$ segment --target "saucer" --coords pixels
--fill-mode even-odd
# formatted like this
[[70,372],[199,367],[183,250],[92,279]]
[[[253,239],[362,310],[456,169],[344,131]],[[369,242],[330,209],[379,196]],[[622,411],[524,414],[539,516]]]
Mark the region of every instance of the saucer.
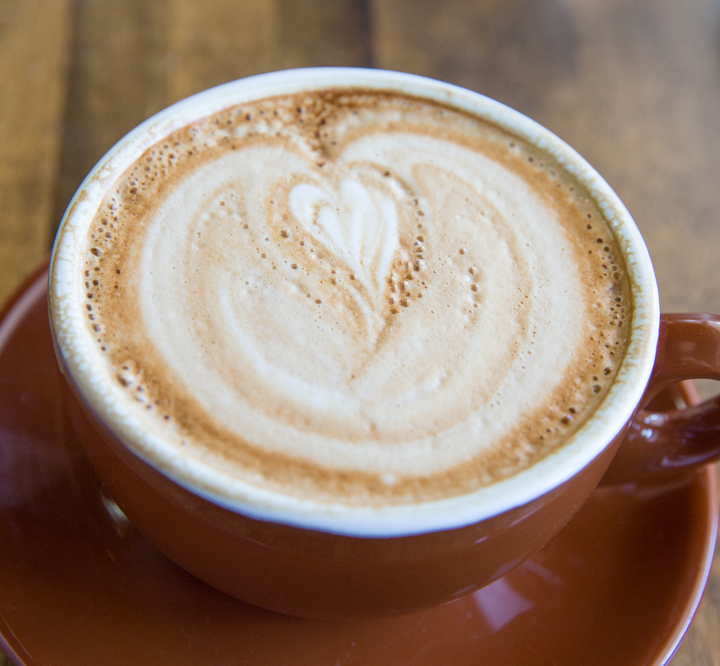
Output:
[[673,655],[697,608],[710,570],[716,539],[718,492],[715,468],[705,468],[678,485],[641,490],[632,485],[598,489],[565,529],[532,558],[486,588],[451,603],[411,615],[344,623],[321,623],[285,617],[244,604],[205,585],[173,564],[138,533],[104,492],[78,446],[59,400],[59,377],[55,365],[46,309],[47,265],[42,266],[5,309],[0,324],[0,646],[18,664],[289,664],[609,664],[664,663]]

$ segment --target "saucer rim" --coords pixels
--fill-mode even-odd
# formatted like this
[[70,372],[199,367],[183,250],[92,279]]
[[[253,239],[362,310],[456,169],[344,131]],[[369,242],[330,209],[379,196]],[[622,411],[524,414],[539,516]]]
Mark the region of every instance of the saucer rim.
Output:
[[717,464],[708,464],[697,472],[692,483],[701,483],[703,477],[707,477],[708,485],[707,493],[708,497],[708,507],[705,546],[703,551],[702,566],[698,566],[692,589],[682,613],[683,621],[678,623],[668,639],[665,648],[657,663],[665,665],[669,663],[675,655],[686,635],[696,615],[705,592],[712,571],[718,535],[718,522],[720,515],[720,483]]

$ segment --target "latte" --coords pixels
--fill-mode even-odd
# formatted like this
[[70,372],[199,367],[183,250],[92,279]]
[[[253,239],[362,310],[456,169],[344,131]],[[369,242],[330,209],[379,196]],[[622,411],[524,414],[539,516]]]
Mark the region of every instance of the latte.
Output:
[[124,406],[149,431],[175,444],[177,453],[246,483],[295,497],[354,505],[407,504],[465,494],[519,472],[563,445],[600,405],[625,354],[632,303],[620,249],[587,191],[549,155],[490,123],[441,104],[391,93],[348,88],[271,98],[235,107],[183,127],[143,154],[109,191],[89,230],[81,287],[88,325],[103,355],[108,379],[124,389]]

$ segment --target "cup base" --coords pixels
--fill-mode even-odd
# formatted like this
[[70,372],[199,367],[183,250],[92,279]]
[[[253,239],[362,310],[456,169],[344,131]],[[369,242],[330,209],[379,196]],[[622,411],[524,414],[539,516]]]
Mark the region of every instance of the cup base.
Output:
[[107,496],[75,440],[60,400],[60,387],[47,320],[45,264],[6,308],[0,324],[0,631],[0,644],[17,663],[95,664],[100,663],[215,663],[234,655],[253,663],[323,664],[352,659],[353,663],[533,663],[539,653],[550,663],[648,663],[668,660],[683,636],[699,602],[712,564],[718,515],[718,490],[715,467],[705,468],[676,487],[657,488],[645,495],[632,486],[598,489],[565,529],[533,557],[488,587],[452,603],[407,616],[340,623],[310,622],[266,612],[231,598],[198,581],[164,557],[127,520]]

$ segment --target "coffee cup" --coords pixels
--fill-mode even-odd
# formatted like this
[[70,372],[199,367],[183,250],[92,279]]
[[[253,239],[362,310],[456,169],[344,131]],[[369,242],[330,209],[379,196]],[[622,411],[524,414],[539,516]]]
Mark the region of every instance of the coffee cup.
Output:
[[163,110],[123,138],[88,175],[67,210],[56,239],[50,273],[49,306],[53,338],[77,437],[104,486],[128,519],[171,559],[202,580],[232,596],[273,611],[310,618],[332,619],[403,613],[447,602],[490,583],[537,551],[569,521],[600,482],[664,484],[720,456],[715,437],[720,411],[714,401],[686,410],[652,411],[652,399],[673,384],[689,378],[720,378],[720,320],[710,315],[661,316],[653,268],[640,233],[619,198],[583,158],[536,122],[494,101],[452,85],[406,74],[374,70],[322,68],[264,74],[219,86]]

